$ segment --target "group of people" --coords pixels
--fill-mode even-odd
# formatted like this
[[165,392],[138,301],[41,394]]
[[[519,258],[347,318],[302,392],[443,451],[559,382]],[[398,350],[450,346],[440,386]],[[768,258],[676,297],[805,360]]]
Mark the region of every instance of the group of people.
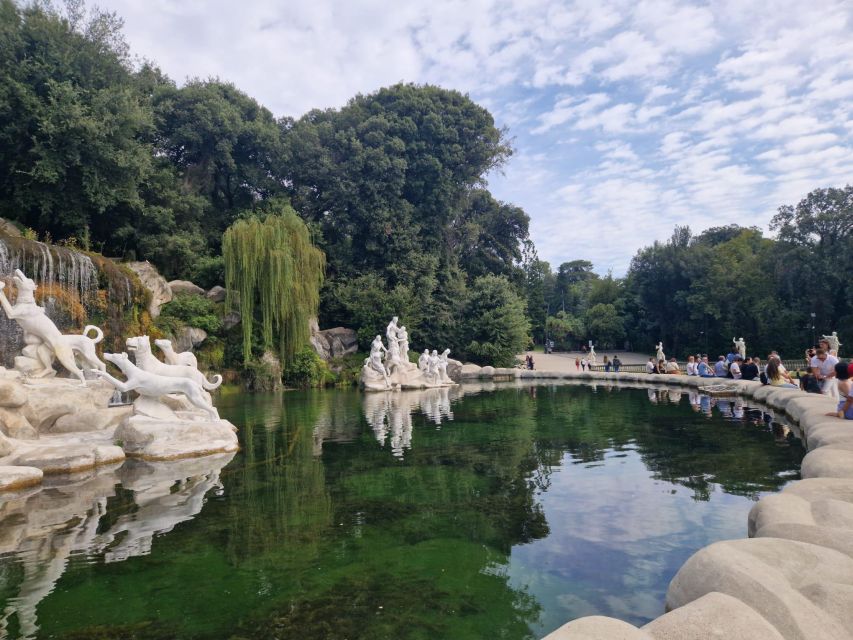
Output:
[[[583,357],[577,356],[575,360],[575,365],[577,370],[591,370],[592,366],[596,365],[594,349],[592,352],[591,350],[592,358],[585,355]],[[622,364],[617,354],[615,355],[611,361],[607,355],[603,355],[603,364],[605,372],[618,372]]]

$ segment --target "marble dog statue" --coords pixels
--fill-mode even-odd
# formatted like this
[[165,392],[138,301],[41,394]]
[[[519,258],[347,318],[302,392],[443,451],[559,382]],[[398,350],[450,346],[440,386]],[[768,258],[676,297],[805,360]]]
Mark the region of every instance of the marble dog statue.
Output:
[[172,365],[177,365],[188,366],[198,368],[197,358],[194,353],[189,351],[181,352],[176,352],[173,347],[171,341],[167,339],[156,339],[155,344],[163,354],[167,364]]
[[176,393],[183,394],[192,404],[205,412],[214,420],[219,420],[218,412],[208,400],[201,386],[193,380],[185,377],[172,377],[145,371],[133,364],[126,353],[105,353],[104,358],[118,367],[127,378],[124,382],[117,379],[105,371],[91,370],[94,374],[110,382],[115,388],[124,393],[131,391],[135,391],[141,396],[156,398],[166,395]]
[[[54,374],[53,363],[54,357],[70,373],[78,378],[84,387],[86,383],[83,372],[77,365],[75,356],[79,356],[89,367],[102,371],[106,370],[106,365],[98,359],[95,345],[102,340],[104,335],[101,329],[93,325],[86,325],[82,335],[63,335],[45,312],[44,308],[36,304],[35,293],[37,286],[33,280],[26,276],[17,268],[12,279],[17,289],[18,294],[14,305],[10,304],[4,293],[5,283],[0,280],[0,302],[8,318],[16,321],[24,331],[24,339],[27,345],[24,350],[25,359],[34,361],[35,365],[30,372],[35,377],[46,377]],[[87,336],[92,331],[96,332],[94,338]]]
[[149,336],[138,336],[126,339],[127,350],[135,353],[136,366],[144,371],[164,376],[186,378],[192,380],[208,391],[218,388],[222,383],[222,375],[216,374],[213,382],[208,381],[202,372],[195,368],[182,365],[175,365],[162,363],[152,354]]

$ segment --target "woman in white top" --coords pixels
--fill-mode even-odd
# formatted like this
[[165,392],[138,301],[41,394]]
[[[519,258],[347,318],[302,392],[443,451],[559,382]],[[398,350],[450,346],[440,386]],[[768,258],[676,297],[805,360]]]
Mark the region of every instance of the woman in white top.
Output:
[[688,357],[688,361],[686,367],[686,372],[688,376],[694,376],[698,375],[697,366],[698,366],[693,355]]

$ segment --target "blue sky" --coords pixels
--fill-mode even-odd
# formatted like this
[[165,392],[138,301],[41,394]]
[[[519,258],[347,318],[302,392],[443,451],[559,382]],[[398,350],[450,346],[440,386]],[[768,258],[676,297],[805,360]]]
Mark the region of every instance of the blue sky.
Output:
[[501,173],[490,176],[490,188],[498,198],[523,207],[531,217],[531,234],[541,257],[556,266],[566,260],[590,259],[598,272],[624,273],[638,247],[668,238],[675,225],[689,225],[695,231],[730,223],[765,227],[779,205],[794,204],[812,188],[853,183],[853,2],[815,0],[810,2],[721,0],[709,4],[665,0],[556,2],[544,0],[410,0],[401,3],[366,0],[248,0],[238,3],[221,0],[104,0],[98,4],[123,16],[132,52],[154,60],[174,79],[215,76],[233,82],[278,115],[298,116],[313,107],[341,107],[350,97],[401,81],[431,83],[460,90],[488,108],[513,139],[516,153]]

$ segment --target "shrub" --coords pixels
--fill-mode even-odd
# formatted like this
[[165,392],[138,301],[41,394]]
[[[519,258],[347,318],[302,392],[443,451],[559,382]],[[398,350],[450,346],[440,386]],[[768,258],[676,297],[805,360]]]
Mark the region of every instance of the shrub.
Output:
[[222,323],[216,312],[214,303],[202,296],[190,294],[178,294],[173,300],[162,307],[161,315],[157,320],[157,325],[168,333],[174,334],[176,330],[182,326],[196,327],[202,329],[210,334],[217,334],[222,328]]
[[292,363],[284,370],[284,381],[289,386],[303,388],[324,386],[334,382],[334,377],[327,365],[309,345],[296,353]]

